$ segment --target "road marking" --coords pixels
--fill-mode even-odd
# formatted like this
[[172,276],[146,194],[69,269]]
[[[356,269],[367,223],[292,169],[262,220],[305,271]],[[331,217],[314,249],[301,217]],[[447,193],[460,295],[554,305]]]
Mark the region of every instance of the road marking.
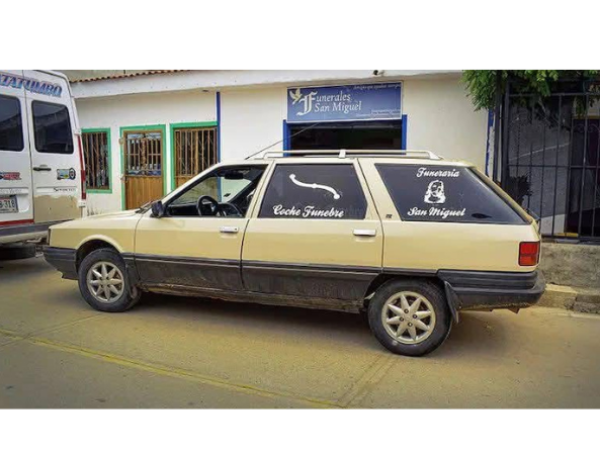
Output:
[[338,405],[343,408],[352,407],[355,403],[359,403],[385,375],[396,359],[396,357],[392,354],[383,353],[377,358],[359,379],[356,383],[353,384],[349,391],[338,400]]
[[0,335],[10,338],[10,341],[0,344],[0,349],[10,346],[24,339],[25,338],[21,336],[14,332],[3,329],[0,329]]
[[5,344],[0,344],[0,348],[11,345],[17,342],[31,338],[31,337],[50,332],[74,325],[88,320],[102,317],[106,317],[108,315],[99,314],[101,315],[93,315],[77,320],[59,324],[46,328],[36,331],[25,334],[21,334],[5,329],[0,328],[0,334],[9,337],[13,339]]
[[25,337],[15,332],[0,328],[0,334],[9,337],[18,339],[22,339]]
[[376,384],[391,365],[393,358],[385,354],[378,357],[365,372],[358,381],[351,386],[350,390],[337,401],[332,401],[301,396],[289,393],[264,389],[251,385],[237,383],[183,369],[176,368],[161,364],[150,363],[104,352],[64,343],[37,336],[87,320],[107,315],[95,315],[28,334],[23,334],[0,328],[0,333],[14,340],[0,346],[0,348],[22,341],[36,345],[84,356],[119,365],[138,369],[157,374],[189,380],[245,393],[268,397],[283,398],[306,403],[312,407],[325,408],[345,408],[355,401],[357,397],[362,398],[370,388],[369,386]]
[[55,331],[78,324],[82,322],[88,321],[92,319],[103,318],[107,317],[107,314],[92,314],[92,315],[79,319],[72,321],[59,324],[38,330],[39,331],[29,332],[25,335],[23,335],[24,338],[28,338],[33,337]]
[[339,404],[329,401],[300,396],[283,392],[267,390],[251,385],[236,383],[187,370],[160,364],[153,364],[108,353],[63,343],[39,337],[29,337],[22,340],[32,344],[84,356],[119,365],[133,368],[161,375],[184,379],[248,394],[274,398],[285,398],[306,404],[311,407],[326,408],[340,408]]

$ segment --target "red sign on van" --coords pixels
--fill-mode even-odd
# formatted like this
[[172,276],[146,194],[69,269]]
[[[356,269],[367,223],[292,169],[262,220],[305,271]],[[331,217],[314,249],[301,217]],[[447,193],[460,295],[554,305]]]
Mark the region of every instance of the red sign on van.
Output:
[[0,172],[0,180],[21,180],[20,173],[21,172]]

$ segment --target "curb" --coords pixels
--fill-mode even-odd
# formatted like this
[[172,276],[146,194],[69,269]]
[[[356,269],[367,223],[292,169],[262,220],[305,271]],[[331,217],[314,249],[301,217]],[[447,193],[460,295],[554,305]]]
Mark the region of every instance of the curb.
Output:
[[537,304],[539,306],[555,308],[561,308],[572,311],[591,314],[600,314],[600,290],[596,289],[580,289],[571,287],[552,284],[546,284],[546,290]]

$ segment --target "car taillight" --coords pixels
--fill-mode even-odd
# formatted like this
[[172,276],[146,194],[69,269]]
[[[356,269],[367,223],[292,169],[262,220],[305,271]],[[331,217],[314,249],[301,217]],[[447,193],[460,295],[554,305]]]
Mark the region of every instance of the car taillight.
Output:
[[519,246],[519,266],[534,266],[538,264],[540,247],[540,242],[521,242]]
[[87,196],[86,193],[86,174],[85,165],[83,157],[83,151],[82,144],[81,135],[77,135],[78,141],[78,150],[80,165],[81,190],[81,199],[85,201]]

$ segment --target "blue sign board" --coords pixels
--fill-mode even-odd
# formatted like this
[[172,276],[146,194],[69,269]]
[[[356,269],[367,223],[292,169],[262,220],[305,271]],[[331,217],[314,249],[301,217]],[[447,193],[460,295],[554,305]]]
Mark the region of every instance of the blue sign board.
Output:
[[287,88],[287,123],[308,122],[324,122],[401,119],[401,83],[383,83],[377,84],[339,86]]

